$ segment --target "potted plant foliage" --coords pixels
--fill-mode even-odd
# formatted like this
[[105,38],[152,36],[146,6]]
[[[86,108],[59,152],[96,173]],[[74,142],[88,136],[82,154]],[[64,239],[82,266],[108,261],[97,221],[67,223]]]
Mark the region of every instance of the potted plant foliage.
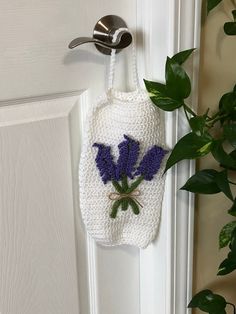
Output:
[[[186,119],[189,125],[190,132],[180,139],[174,147],[168,159],[165,172],[179,162],[186,159],[197,159],[207,155],[211,154],[215,161],[218,170],[214,169],[204,169],[196,172],[185,184],[181,189],[198,194],[215,194],[221,192],[231,201],[231,207],[227,209],[227,214],[232,216],[232,221],[223,226],[219,236],[219,247],[222,248],[228,246],[228,254],[219,266],[217,276],[223,276],[236,270],[236,195],[233,195],[232,189],[232,185],[236,185],[232,178],[236,172],[236,82],[232,82],[232,89],[221,97],[217,112],[212,112],[208,108],[204,114],[200,115],[193,111],[191,107],[185,102],[191,92],[191,83],[188,75],[183,67],[184,62],[190,57],[194,50],[193,48],[179,53],[170,58],[167,56],[165,71],[165,84],[144,80],[146,88],[153,103],[162,110],[169,111],[182,110],[185,114]],[[226,301],[224,297],[207,289],[199,292],[193,297],[188,306],[190,308],[198,308],[202,311],[211,314],[227,314],[226,310],[231,307],[234,314],[236,314],[236,305]],[[236,35],[236,5],[234,1],[235,8],[232,12],[232,21],[227,21],[224,25],[224,32],[230,36]],[[207,9],[208,13],[224,0],[207,0]]]

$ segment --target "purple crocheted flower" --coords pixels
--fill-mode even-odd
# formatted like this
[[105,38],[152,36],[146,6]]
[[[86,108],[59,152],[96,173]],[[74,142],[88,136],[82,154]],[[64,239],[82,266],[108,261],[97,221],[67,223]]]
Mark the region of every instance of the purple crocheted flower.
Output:
[[106,146],[102,144],[98,144],[96,143],[92,146],[98,148],[98,152],[95,160],[96,162],[97,168],[99,169],[100,175],[105,185],[108,181],[115,180],[116,180],[116,167],[111,154],[111,148],[110,146]]
[[125,175],[132,179],[133,178],[133,174],[135,170],[135,165],[137,161],[139,153],[139,142],[132,139],[126,135],[124,135],[125,140],[121,142],[118,146],[119,150],[119,157],[117,162],[116,175],[117,179],[119,180]]
[[147,152],[140,163],[140,164],[135,174],[136,176],[141,175],[144,177],[144,180],[151,181],[160,168],[161,163],[165,155],[168,151],[167,151],[160,147],[156,145],[147,151]]

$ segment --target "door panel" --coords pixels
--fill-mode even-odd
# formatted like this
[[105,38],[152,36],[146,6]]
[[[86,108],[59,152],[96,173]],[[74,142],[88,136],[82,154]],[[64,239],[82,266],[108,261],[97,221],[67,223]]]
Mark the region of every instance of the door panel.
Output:
[[[138,248],[128,246],[112,247],[105,247],[95,243],[91,237],[88,234],[86,243],[87,247],[88,269],[89,304],[91,314],[127,314],[135,314],[140,312],[140,279],[139,256],[140,252]],[[81,140],[82,142],[84,133],[83,133],[87,112],[91,105],[88,101],[87,93],[82,94],[79,114],[81,126],[80,128]],[[76,125],[75,122],[72,134],[79,134],[76,130]],[[78,194],[77,183],[75,181],[75,194]],[[76,139],[74,138],[72,147],[75,148],[76,144]],[[79,227],[81,223],[81,217],[79,217]],[[80,216],[79,209],[76,213]],[[78,152],[81,145],[78,145]],[[75,160],[77,160],[77,155],[75,155]],[[76,178],[76,168],[74,174]],[[78,163],[76,161],[75,166],[76,167]]]
[[89,44],[70,52],[67,46],[71,40],[79,36],[91,36],[94,26],[98,19],[105,15],[110,14],[120,15],[128,24],[132,30],[136,24],[136,0],[127,1],[89,0],[84,1],[80,0],[19,0],[15,1],[1,0],[0,23],[1,36],[0,49],[0,68],[1,72],[0,79],[0,100],[11,99],[58,93],[91,88],[92,94],[97,95],[104,89],[104,76],[109,58],[97,52],[93,44]]
[[[72,51],[68,51],[67,44],[76,36],[90,36],[97,20],[105,14],[116,14],[122,16],[137,37],[139,68],[143,71],[141,77],[164,80],[164,67],[166,56],[171,56],[177,51],[199,46],[201,1],[189,0],[152,0],[148,1],[136,0],[84,0],[1,0],[0,11],[0,185],[0,314],[139,314],[178,314],[189,313],[185,306],[191,298],[193,223],[193,202],[191,197],[181,197],[176,192],[193,172],[193,167],[188,164],[184,172],[181,168],[168,175],[161,224],[157,241],[141,252],[137,249],[128,247],[106,248],[97,245],[87,234],[80,217],[77,170],[85,115],[89,107],[106,86],[105,81],[108,71],[109,57],[101,55],[91,44]],[[177,118],[167,114],[167,144],[172,147],[178,137],[182,137],[186,130],[180,114]],[[116,86],[125,89],[130,86],[127,80],[130,49],[126,49],[117,56],[117,74]],[[192,104],[197,102],[197,70],[194,77]],[[56,93],[74,95],[75,90],[76,97],[57,97]],[[197,68],[198,60],[194,60],[193,68]]]
[[[98,52],[93,45],[87,45],[73,51],[67,48],[70,41],[77,36],[91,36],[94,25],[99,18],[107,14],[120,15],[133,30],[136,24],[136,0],[126,1],[113,1],[104,0],[96,1],[64,0],[36,1],[24,0],[11,2],[5,0],[1,2],[0,21],[1,36],[0,49],[0,98],[1,180],[0,192],[1,198],[0,216],[1,220],[0,255],[0,313],[5,314],[52,314],[137,313],[139,300],[139,250],[124,247],[113,249],[105,249],[97,245],[87,235],[80,216],[78,190],[77,169],[85,114],[92,102],[106,87],[105,77],[108,71],[109,57]],[[123,52],[117,57],[118,85],[124,88],[129,84],[124,80],[119,80],[120,75],[127,78],[127,53]],[[78,96],[57,97],[58,93],[69,94]]]
[[98,276],[98,284],[99,298],[98,300],[100,313],[124,314],[139,313],[140,289],[139,284],[139,251],[137,248],[125,247],[118,247],[111,249],[104,247],[98,246],[97,251],[97,268],[99,269]]
[[[90,36],[97,20],[107,14],[120,15],[137,37],[140,77],[163,80],[166,55],[172,55],[177,51],[199,46],[200,16],[201,1],[187,0],[128,0],[84,0],[1,0],[0,21],[0,226],[0,314],[7,314],[152,314],[156,313],[175,314],[190,313],[185,307],[191,295],[193,208],[191,199],[182,200],[175,192],[190,175],[193,167],[187,166],[184,172],[177,168],[173,176],[167,175],[167,186],[162,219],[157,241],[143,251],[131,247],[105,248],[97,245],[87,234],[80,216],[77,171],[86,113],[96,97],[105,90],[109,61],[109,57],[99,53],[93,45],[87,45],[73,51],[67,50],[68,43],[77,36]],[[126,49],[117,56],[117,68],[116,85],[123,89],[129,88],[128,61],[130,50]],[[172,147],[177,137],[183,136],[181,116],[177,119],[167,114],[167,142]],[[197,103],[196,90],[193,97]],[[195,74],[195,88],[197,79]]]
[[[66,313],[77,314],[79,310],[78,287],[77,279],[82,265],[77,263],[75,251],[75,238],[73,197],[69,124],[69,114],[77,104],[78,97],[70,97],[9,106],[0,108],[0,150],[1,154],[0,163],[1,170],[0,183],[1,188],[0,201],[0,220],[1,224],[0,245],[0,272],[1,276],[0,285],[0,312],[6,314],[13,314]],[[82,242],[84,237],[82,232],[80,237]]]

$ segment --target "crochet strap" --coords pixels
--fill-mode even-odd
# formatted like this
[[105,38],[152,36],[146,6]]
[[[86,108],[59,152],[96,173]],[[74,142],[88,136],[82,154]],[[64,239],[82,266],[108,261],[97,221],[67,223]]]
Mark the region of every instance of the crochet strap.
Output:
[[[135,89],[139,89],[140,87],[139,83],[137,67],[136,52],[134,40],[134,39],[133,35],[132,38],[133,40],[131,45],[132,51],[131,59],[132,65],[132,77],[135,88]],[[114,80],[115,65],[116,59],[116,49],[112,49],[110,60],[109,74],[108,79],[108,89],[109,89],[113,88]],[[119,33],[122,31],[130,31],[126,28],[121,28],[117,30],[113,36],[113,42],[115,42]]]

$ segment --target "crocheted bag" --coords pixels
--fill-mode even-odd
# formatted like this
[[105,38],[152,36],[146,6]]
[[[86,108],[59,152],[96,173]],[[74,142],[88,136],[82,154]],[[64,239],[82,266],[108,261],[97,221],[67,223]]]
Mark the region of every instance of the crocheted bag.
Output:
[[110,69],[109,86],[108,90],[92,108],[87,118],[86,127],[79,168],[80,206],[83,220],[88,232],[95,240],[104,245],[116,245],[127,244],[145,248],[155,238],[158,229],[164,186],[164,178],[163,174],[167,151],[164,148],[164,126],[158,110],[151,102],[147,93],[139,88],[135,54],[133,44],[133,73],[136,90],[131,92],[123,92],[113,89],[113,84],[115,57],[115,50],[112,51]]

